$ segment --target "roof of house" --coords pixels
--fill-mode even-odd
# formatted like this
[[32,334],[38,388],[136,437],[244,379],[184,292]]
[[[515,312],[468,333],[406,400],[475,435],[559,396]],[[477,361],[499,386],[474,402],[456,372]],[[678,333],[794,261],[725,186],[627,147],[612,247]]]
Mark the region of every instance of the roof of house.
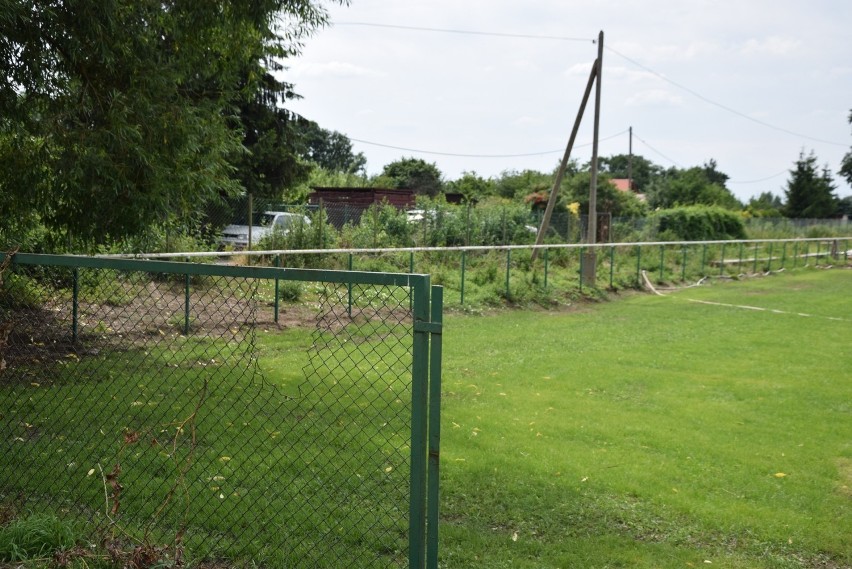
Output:
[[630,180],[626,178],[622,179],[623,178],[615,178],[610,180],[610,183],[615,186],[618,190],[626,192],[631,190]]

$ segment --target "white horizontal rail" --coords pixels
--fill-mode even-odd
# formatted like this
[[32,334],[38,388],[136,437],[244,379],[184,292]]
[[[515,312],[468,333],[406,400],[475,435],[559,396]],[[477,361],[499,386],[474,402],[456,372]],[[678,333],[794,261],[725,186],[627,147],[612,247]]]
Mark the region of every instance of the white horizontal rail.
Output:
[[677,246],[754,244],[767,243],[839,242],[852,240],[852,236],[842,237],[798,238],[731,240],[640,242],[582,244],[581,243],[565,244],[471,246],[441,247],[364,248],[360,249],[345,248],[329,249],[302,249],[224,251],[131,254],[109,254],[95,255],[100,258],[147,259],[163,259],[209,257],[224,257],[242,255],[254,256],[269,255],[324,254],[350,254],[357,255],[364,254],[465,251],[492,251],[550,249],[598,249],[658,246]]

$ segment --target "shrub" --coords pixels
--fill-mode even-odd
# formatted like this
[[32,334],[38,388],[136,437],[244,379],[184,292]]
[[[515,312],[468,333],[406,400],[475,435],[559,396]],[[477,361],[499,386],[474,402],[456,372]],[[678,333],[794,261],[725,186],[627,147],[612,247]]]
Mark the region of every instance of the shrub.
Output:
[[650,226],[655,229],[660,239],[690,241],[734,239],[746,239],[746,233],[742,217],[738,213],[715,206],[687,206],[658,211],[652,215]]

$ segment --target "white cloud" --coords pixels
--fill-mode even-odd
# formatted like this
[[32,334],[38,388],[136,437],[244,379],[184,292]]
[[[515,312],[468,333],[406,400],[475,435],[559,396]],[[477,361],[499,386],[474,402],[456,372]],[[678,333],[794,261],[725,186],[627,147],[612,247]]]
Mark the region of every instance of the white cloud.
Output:
[[544,124],[544,122],[541,118],[524,115],[526,116],[521,116],[512,121],[513,125],[522,127],[531,126],[538,126]]
[[657,75],[643,70],[617,66],[606,67],[604,71],[605,80],[619,80],[624,82],[635,83],[641,81],[650,80],[659,81],[660,79]]
[[656,44],[621,42],[616,42],[613,47],[614,51],[642,63],[652,65],[664,62],[679,62],[692,60],[699,57],[714,55],[724,51],[720,44],[710,41],[692,41],[685,44]]
[[745,42],[740,51],[743,55],[760,55],[781,56],[788,55],[798,50],[803,45],[800,40],[775,36],[771,36],[763,39],[756,39],[752,38]]
[[348,78],[378,78],[385,77],[386,73],[345,62],[337,61],[331,61],[327,62],[298,62],[290,67],[289,72],[297,78],[302,77],[316,78],[321,77]]
[[661,89],[651,89],[637,92],[626,99],[625,104],[628,106],[680,106],[683,102],[682,97],[667,90]]
[[830,69],[829,73],[832,77],[837,78],[842,78],[852,76],[852,67],[846,66],[838,66]]

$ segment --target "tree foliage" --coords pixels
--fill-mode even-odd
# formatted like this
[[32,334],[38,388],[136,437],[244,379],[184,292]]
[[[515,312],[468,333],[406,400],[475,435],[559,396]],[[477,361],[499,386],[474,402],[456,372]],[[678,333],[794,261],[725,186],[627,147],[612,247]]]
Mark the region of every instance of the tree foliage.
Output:
[[732,239],[746,239],[746,233],[742,218],[739,214],[726,209],[714,206],[686,206],[657,211],[651,217],[651,221],[657,228],[660,238],[664,240],[696,241],[701,240]]
[[[612,182],[609,175],[599,173],[597,180],[597,210],[599,214],[608,213],[615,217],[642,217],[646,212],[646,205],[632,192],[619,191]],[[588,215],[591,181],[591,172],[578,172],[563,182],[559,204],[580,203],[580,212],[584,215]]]
[[493,180],[482,178],[472,171],[469,172],[465,171],[459,179],[452,181],[446,184],[446,191],[461,194],[466,203],[475,202],[494,193],[495,189],[495,184]]
[[[309,0],[210,0],[202,3],[188,0],[45,0],[37,2],[4,2],[0,19],[0,70],[6,80],[0,86],[0,167],[16,161],[23,170],[3,168],[0,178],[0,217],[37,216],[48,228],[94,241],[136,233],[155,223],[161,223],[199,211],[201,203],[240,190],[247,177],[234,172],[245,166],[238,157],[245,155],[240,105],[257,99],[266,70],[263,63],[296,53],[308,33],[325,22],[325,10]],[[13,155],[23,149],[35,150],[22,162]],[[260,132],[267,124],[259,117],[256,131]]]
[[[844,177],[849,185],[852,186],[852,148],[850,148],[850,151],[846,153],[842,160],[840,169],[839,174]],[[852,124],[852,112],[851,110],[848,119],[850,124]]]
[[789,218],[827,218],[835,214],[837,210],[837,199],[834,193],[835,188],[830,172],[826,166],[820,174],[817,165],[817,158],[812,151],[807,157],[802,151],[790,175],[785,191],[786,199],[785,215]]
[[[509,199],[522,199],[531,194],[539,192],[549,192],[554,182],[554,175],[529,169],[521,171],[511,170],[503,171],[500,176],[495,182],[495,192],[501,197]],[[572,160],[566,168],[566,176],[570,176],[577,172],[577,164]]]
[[634,155],[619,154],[606,157],[601,157],[598,162],[600,172],[607,173],[612,178],[621,178],[625,179],[630,178],[628,174],[632,172],[632,189],[637,192],[642,193],[652,179],[662,174],[664,170],[662,167],[639,155]]
[[345,135],[336,131],[331,131],[323,128],[313,121],[305,121],[299,125],[303,148],[302,152],[305,158],[329,172],[337,172],[345,174],[365,174],[366,158],[362,152],[353,153],[351,140]]
[[784,206],[782,199],[770,192],[763,192],[756,197],[752,197],[747,205],[746,210],[750,215],[757,217],[781,217]]
[[236,178],[247,192],[261,198],[281,201],[286,190],[307,180],[312,166],[302,158],[303,146],[300,133],[303,124],[309,122],[282,107],[285,102],[296,97],[290,84],[277,80],[271,71],[280,71],[281,66],[273,61],[268,64],[271,68],[261,74],[257,91],[254,96],[237,100],[235,105],[239,112],[239,120],[234,120],[234,128],[241,128],[243,135],[242,143],[245,151],[237,153],[232,159]]
[[652,180],[645,191],[649,206],[654,209],[664,209],[682,206],[698,205],[717,206],[728,209],[737,210],[742,209],[742,204],[725,185],[729,176],[717,170],[716,163],[714,159],[700,167],[693,167],[686,169],[672,168],[666,171],[664,176]]
[[[421,159],[409,158],[403,158],[385,165],[380,177],[393,188],[402,189],[412,189],[418,194],[422,194],[433,197],[440,193],[443,188],[442,174],[434,163],[429,163]],[[382,184],[381,178],[377,183]]]

